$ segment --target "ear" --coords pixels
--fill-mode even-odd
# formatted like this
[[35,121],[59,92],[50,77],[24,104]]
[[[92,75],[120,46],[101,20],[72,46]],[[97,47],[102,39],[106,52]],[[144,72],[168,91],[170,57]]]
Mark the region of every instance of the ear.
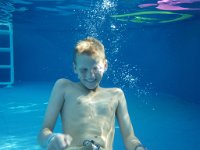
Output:
[[77,73],[77,70],[76,65],[73,61],[73,67],[74,73]]
[[107,71],[108,67],[108,63],[107,58],[104,62],[104,72]]

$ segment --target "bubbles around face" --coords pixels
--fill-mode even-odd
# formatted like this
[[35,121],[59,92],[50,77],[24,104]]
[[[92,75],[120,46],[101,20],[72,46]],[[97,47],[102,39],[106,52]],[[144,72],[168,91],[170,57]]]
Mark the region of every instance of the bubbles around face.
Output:
[[117,5],[116,1],[112,0],[104,0],[102,1],[93,1],[92,0],[90,9],[86,10],[83,10],[79,13],[83,14],[84,18],[83,19],[81,14],[79,20],[79,26],[81,29],[87,31],[83,34],[85,34],[85,36],[92,36],[97,38],[104,34],[106,34],[104,31],[106,26],[109,24],[110,24],[108,19],[112,13],[116,11],[116,7]]
[[91,9],[89,10],[85,10],[80,13],[84,13],[84,18],[80,18],[79,21],[80,20],[78,25],[80,29],[85,31],[82,36],[84,37],[91,36],[101,40],[101,39],[105,40],[106,45],[105,46],[105,50],[108,60],[108,70],[105,74],[105,78],[110,81],[116,86],[124,89],[126,88],[130,88],[134,89],[135,93],[139,95],[147,94],[148,92],[148,88],[144,89],[145,88],[140,88],[141,74],[140,69],[136,66],[138,65],[128,64],[120,59],[119,52],[123,49],[122,44],[123,46],[123,41],[126,41],[124,36],[124,32],[127,32],[126,25],[125,23],[120,23],[111,18],[112,15],[117,13],[117,0],[104,0],[100,1],[92,1],[95,2],[91,4]]
[[104,9],[109,9],[117,6],[116,5],[114,2],[107,0],[103,0],[102,7]]

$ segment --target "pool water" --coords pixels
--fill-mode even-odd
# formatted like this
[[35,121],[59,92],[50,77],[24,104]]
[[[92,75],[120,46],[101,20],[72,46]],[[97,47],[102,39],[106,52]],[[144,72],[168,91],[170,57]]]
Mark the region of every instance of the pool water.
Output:
[[[55,81],[59,78],[66,78],[74,81],[78,81],[76,75],[74,75],[72,66],[74,45],[79,40],[88,36],[93,36],[100,40],[105,45],[105,49],[108,61],[108,69],[101,83],[101,87],[118,87],[124,90],[128,104],[129,112],[134,128],[136,135],[149,150],[177,150],[200,149],[200,121],[199,117],[200,109],[200,50],[200,19],[199,0],[183,1],[185,0],[169,1],[157,1],[139,0],[134,1],[130,0],[59,0],[0,0],[0,24],[8,24],[12,25],[13,37],[11,41],[2,33],[0,28],[0,65],[8,65],[10,56],[5,51],[1,53],[1,48],[8,47],[13,41],[14,55],[14,74],[15,82],[11,87],[7,87],[1,84],[9,79],[10,75],[8,70],[0,68],[0,150],[39,150],[40,148],[36,138],[41,126],[51,89]],[[114,150],[125,150],[121,136],[119,127],[116,121],[116,128],[114,144]],[[62,132],[59,117],[55,130],[55,132]]]
[[[199,143],[200,125],[199,115],[200,111],[200,104],[188,102],[172,95],[169,95],[165,93],[158,93],[155,95],[151,95],[139,97],[133,95],[131,90],[126,92],[126,96],[130,115],[134,127],[135,133],[142,142],[150,149],[160,149],[164,150],[173,149],[180,149],[184,150],[191,149],[200,149]],[[49,95],[53,84],[52,82],[29,82],[25,83],[19,83],[11,88],[0,88],[1,97],[0,112],[1,118],[0,123],[1,127],[0,138],[0,150],[39,150],[40,148],[37,143],[36,138],[41,126],[48,100]],[[116,129],[114,145],[114,150],[120,150],[124,149],[123,142],[120,133],[119,127],[116,122]],[[56,129],[55,127],[55,132],[62,132],[61,127],[60,119],[58,119]]]

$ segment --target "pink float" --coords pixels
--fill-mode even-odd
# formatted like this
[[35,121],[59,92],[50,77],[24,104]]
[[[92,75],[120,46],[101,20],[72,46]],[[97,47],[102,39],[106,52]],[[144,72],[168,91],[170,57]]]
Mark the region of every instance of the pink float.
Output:
[[144,8],[149,7],[156,6],[155,8],[162,10],[200,10],[200,8],[190,8],[179,6],[181,4],[189,4],[197,2],[200,2],[200,0],[161,0],[157,1],[157,3],[150,3],[137,5],[141,8]]

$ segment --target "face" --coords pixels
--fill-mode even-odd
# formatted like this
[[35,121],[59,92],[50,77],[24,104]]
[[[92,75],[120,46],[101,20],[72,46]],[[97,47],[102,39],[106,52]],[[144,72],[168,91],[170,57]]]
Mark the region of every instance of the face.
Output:
[[83,55],[77,55],[76,60],[76,64],[74,64],[74,70],[76,74],[77,72],[79,78],[82,85],[89,89],[94,89],[98,87],[100,82],[107,67],[107,65],[106,61],[103,61],[103,59],[98,59],[100,60],[91,57],[91,56],[86,55],[82,54]]

